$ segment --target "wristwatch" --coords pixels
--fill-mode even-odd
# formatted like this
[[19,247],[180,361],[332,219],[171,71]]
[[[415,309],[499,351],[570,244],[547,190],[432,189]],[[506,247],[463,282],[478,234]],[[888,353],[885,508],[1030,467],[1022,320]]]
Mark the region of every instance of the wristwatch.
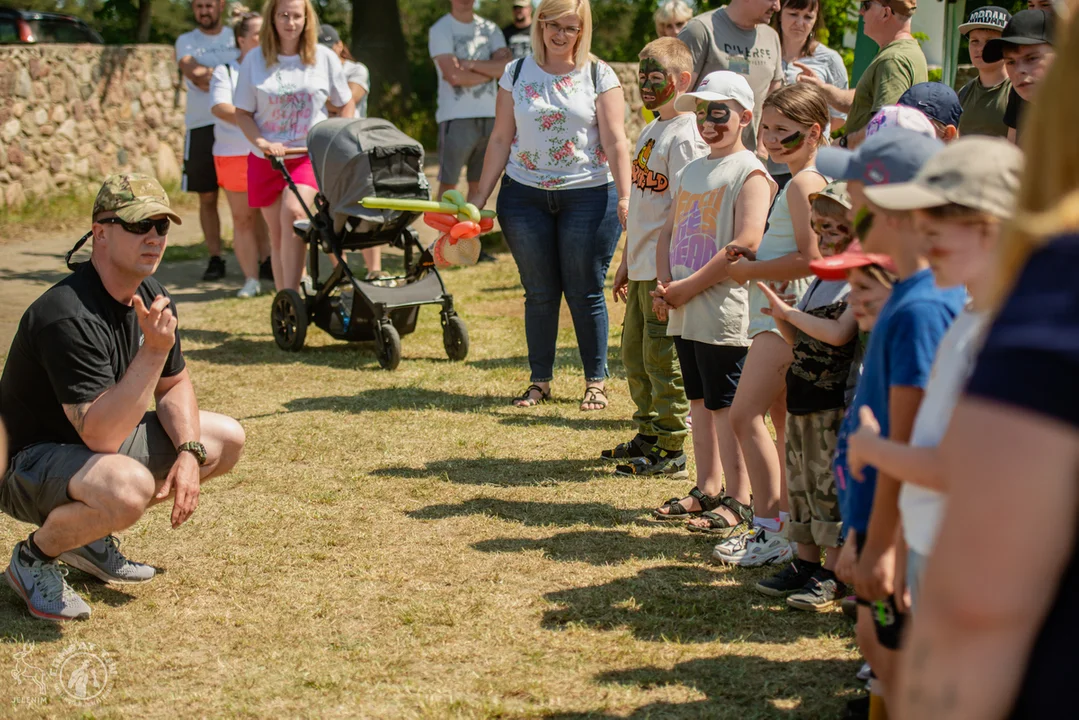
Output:
[[190,441],[182,444],[177,448],[177,452],[189,452],[195,456],[199,466],[205,465],[207,460],[207,453],[204,445],[197,441]]

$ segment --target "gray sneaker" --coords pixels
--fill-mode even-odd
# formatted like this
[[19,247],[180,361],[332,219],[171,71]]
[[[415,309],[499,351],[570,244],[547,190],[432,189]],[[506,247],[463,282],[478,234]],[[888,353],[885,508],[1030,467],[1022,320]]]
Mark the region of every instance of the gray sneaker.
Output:
[[57,621],[88,619],[91,613],[91,608],[66,582],[67,569],[60,567],[56,562],[47,563],[36,560],[28,563],[23,560],[20,552],[22,542],[16,544],[10,563],[4,575],[6,581],[26,603],[30,614],[39,619]]
[[58,559],[107,583],[122,584],[142,583],[153,579],[157,570],[152,566],[131,561],[119,552],[119,541],[112,535],[60,555]]

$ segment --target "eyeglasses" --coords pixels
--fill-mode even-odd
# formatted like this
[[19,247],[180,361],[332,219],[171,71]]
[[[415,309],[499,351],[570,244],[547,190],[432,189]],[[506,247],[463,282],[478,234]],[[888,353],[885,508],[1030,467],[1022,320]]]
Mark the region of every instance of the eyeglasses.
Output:
[[147,235],[152,229],[156,229],[158,235],[162,237],[166,236],[170,228],[170,219],[166,217],[158,219],[146,219],[132,223],[127,222],[117,217],[111,217],[96,221],[105,224],[118,224],[127,232],[137,235]]
[[578,35],[581,30],[581,28],[577,26],[563,26],[553,21],[544,21],[544,27],[554,35],[561,33],[568,37],[574,37]]

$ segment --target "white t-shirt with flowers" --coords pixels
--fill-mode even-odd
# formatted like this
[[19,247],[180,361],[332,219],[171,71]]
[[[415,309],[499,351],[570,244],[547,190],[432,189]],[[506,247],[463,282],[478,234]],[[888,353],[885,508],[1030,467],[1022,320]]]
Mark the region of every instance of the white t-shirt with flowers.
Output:
[[614,181],[601,145],[596,108],[597,96],[621,85],[611,66],[599,60],[593,85],[592,62],[566,75],[552,75],[541,69],[533,57],[525,57],[515,84],[512,77],[518,61],[509,62],[498,86],[512,93],[517,133],[512,143],[506,174],[513,180],[529,186],[548,189],[564,189],[602,186]]

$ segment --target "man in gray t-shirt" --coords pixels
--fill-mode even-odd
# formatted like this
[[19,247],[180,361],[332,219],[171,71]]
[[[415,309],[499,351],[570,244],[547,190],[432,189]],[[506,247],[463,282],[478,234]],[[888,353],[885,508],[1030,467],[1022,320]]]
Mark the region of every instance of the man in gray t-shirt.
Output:
[[745,130],[744,141],[747,148],[756,149],[756,136],[763,102],[768,94],[782,85],[783,77],[781,44],[778,34],[768,24],[773,13],[779,12],[779,0],[732,0],[728,6],[698,16],[691,20],[678,36],[689,48],[694,59],[694,88],[711,72],[723,69],[745,75],[754,94],[753,124]]

